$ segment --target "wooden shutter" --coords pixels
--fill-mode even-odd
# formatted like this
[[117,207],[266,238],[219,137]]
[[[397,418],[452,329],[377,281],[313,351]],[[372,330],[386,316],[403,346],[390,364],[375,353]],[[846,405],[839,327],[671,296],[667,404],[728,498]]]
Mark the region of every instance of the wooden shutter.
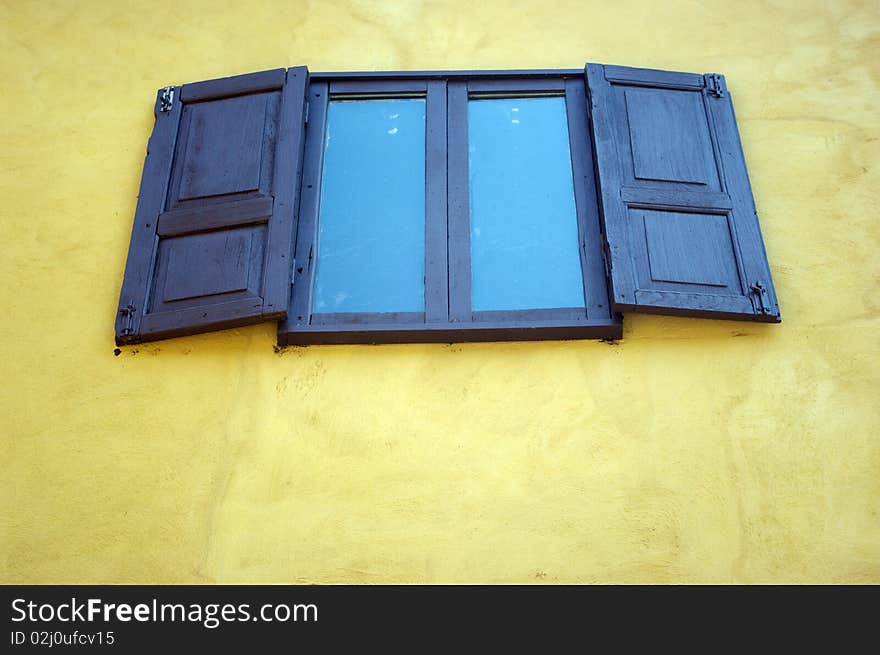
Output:
[[300,66],[202,82],[160,90],[155,107],[155,125],[148,147],[116,323],[116,341],[120,344],[160,339],[286,317],[290,293],[292,245],[301,170],[308,70]]
[[780,317],[746,169],[732,104],[723,76],[694,74],[587,64],[587,73],[607,256],[615,309],[627,311],[778,322]]

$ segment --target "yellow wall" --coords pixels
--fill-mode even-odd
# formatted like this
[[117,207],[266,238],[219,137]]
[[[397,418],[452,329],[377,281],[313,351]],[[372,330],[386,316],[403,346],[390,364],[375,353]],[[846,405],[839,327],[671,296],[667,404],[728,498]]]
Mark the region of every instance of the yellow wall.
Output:
[[[880,582],[880,295],[877,291],[880,210],[880,6],[875,2],[705,2],[365,2],[24,2],[0,2],[0,372],[1,582]],[[781,326],[629,315],[621,343],[580,342],[291,348],[276,354],[274,325],[265,325],[113,351],[113,322],[157,87],[299,63],[314,70],[580,67],[586,60],[728,75],[784,319]]]

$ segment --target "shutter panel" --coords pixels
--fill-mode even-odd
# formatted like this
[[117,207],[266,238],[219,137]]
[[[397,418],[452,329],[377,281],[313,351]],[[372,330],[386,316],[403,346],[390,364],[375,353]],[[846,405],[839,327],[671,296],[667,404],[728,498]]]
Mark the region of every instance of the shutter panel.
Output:
[[184,85],[159,91],[155,112],[155,125],[148,147],[116,324],[116,340],[119,344],[140,342],[220,329],[286,317],[290,293],[292,245],[301,172],[308,70],[300,66]]
[[730,96],[720,75],[704,75],[587,64],[587,79],[592,105],[592,126],[601,193],[601,204],[614,305],[616,310],[718,318],[778,322],[780,317],[746,169]]

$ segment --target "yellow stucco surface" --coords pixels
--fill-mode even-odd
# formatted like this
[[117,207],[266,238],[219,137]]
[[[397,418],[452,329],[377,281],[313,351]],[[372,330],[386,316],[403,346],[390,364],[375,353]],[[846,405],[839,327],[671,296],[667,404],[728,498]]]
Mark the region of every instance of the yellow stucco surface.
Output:
[[[0,2],[0,299],[1,582],[880,582],[880,295],[877,290],[880,210],[880,5],[875,2],[461,2]],[[586,60],[728,75],[784,321],[775,325],[628,315],[621,343],[579,342],[291,348],[276,354],[273,324],[128,348],[115,357],[112,327],[157,87],[299,63],[320,70],[580,67]]]

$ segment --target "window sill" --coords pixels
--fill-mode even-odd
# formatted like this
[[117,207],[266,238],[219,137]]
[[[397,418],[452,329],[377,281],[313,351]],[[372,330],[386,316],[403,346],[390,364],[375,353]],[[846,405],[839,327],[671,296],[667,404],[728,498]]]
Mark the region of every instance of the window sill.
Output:
[[534,322],[486,321],[466,323],[385,324],[311,325],[291,325],[283,324],[279,327],[278,340],[280,346],[296,345],[404,343],[445,343],[592,339],[615,340],[622,338],[622,320],[618,317],[609,319],[586,319],[578,321],[544,321]]

